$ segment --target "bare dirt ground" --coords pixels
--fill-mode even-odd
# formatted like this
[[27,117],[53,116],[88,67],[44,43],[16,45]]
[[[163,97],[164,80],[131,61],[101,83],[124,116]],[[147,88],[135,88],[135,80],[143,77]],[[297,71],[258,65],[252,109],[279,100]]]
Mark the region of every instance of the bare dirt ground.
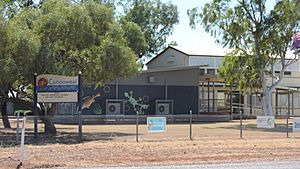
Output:
[[[56,138],[40,134],[38,140],[34,140],[32,134],[32,124],[29,122],[27,126],[26,144],[25,151],[25,160],[23,164],[20,168],[44,168],[67,167],[104,166],[125,166],[159,164],[182,164],[235,162],[246,161],[283,160],[300,160],[300,134],[294,133],[290,133],[290,138],[286,138],[286,134],[284,128],[284,121],[277,122],[277,127],[273,130],[263,130],[255,128],[255,120],[244,121],[243,139],[240,139],[239,122],[237,121],[223,123],[193,124],[193,141],[189,141],[189,125],[168,125],[166,133],[148,133],[145,125],[141,125],[139,129],[139,143],[135,142],[135,125],[87,125],[83,127],[84,137],[84,143],[77,143],[77,126],[69,125],[56,125],[59,134]],[[19,146],[14,144],[15,136],[14,130],[0,129],[0,142],[3,146],[0,149],[0,168],[6,169],[17,168],[19,161]],[[43,130],[42,125],[40,125],[40,130]]]

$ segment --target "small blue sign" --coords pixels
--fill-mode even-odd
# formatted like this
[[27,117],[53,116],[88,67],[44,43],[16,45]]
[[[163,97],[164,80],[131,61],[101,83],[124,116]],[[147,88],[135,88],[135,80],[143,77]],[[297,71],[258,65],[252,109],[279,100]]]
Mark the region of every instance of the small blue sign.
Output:
[[36,86],[37,93],[38,92],[77,92],[78,90],[78,85],[54,85],[52,86],[48,85],[43,87],[39,86]]
[[147,124],[148,132],[165,132],[166,130],[166,117],[147,117]]

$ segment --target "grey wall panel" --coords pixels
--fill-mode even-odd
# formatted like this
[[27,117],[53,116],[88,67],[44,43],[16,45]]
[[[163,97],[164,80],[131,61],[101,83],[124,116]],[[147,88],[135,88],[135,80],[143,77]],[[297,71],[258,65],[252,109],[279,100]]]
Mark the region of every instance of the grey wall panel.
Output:
[[[168,85],[183,86],[181,85],[188,86],[194,86],[192,85],[198,86],[199,82],[199,72],[200,70],[196,68],[193,69],[181,70],[164,71],[154,72],[145,72],[140,75],[136,77],[129,78],[125,80],[120,80],[118,81],[120,85],[165,85],[165,80],[167,80]],[[155,82],[151,83],[149,82],[149,78],[150,76],[154,76]],[[109,84],[113,84],[116,82],[109,82]]]
[[174,114],[188,114],[190,109],[191,111],[192,109],[193,114],[197,114],[198,106],[198,101],[197,103],[198,97],[198,87],[188,86],[169,86],[168,89],[168,99],[173,100],[174,100]]
[[[154,115],[155,113],[155,100],[160,99],[160,100],[164,99],[164,94],[165,90],[164,86],[152,85],[120,85],[119,88],[119,97],[125,99],[126,99],[123,93],[132,91],[133,93],[133,97],[137,99],[140,98],[142,99],[145,104],[149,105],[148,109],[144,112],[146,116],[147,115]],[[124,113],[132,115],[135,114],[133,107],[130,104],[126,103],[129,109]]]
[[[99,93],[100,93],[100,96],[95,98],[95,102],[91,104],[92,105],[88,108],[83,109],[82,114],[103,114],[101,115],[105,114],[106,106],[106,99],[114,99],[115,97],[115,85],[104,85],[103,87],[99,87],[95,89],[95,87],[94,86],[86,87],[83,90],[83,98],[88,97],[92,97]],[[101,113],[100,112],[101,109]]]

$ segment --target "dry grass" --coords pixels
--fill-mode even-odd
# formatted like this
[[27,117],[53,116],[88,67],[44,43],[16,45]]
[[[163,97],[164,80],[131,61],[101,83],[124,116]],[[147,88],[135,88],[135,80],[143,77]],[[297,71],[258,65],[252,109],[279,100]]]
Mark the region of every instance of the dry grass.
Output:
[[[223,123],[217,123],[199,124],[193,125],[193,141],[189,141],[189,125],[168,125],[166,133],[148,133],[144,124],[140,126],[139,144],[135,142],[135,125],[88,125],[83,127],[84,135],[84,143],[77,143],[77,126],[67,125],[57,125],[59,133],[57,137],[53,138],[49,136],[41,135],[39,140],[37,141],[32,138],[32,125],[29,121],[28,125],[25,155],[25,161],[22,168],[43,168],[64,167],[87,166],[109,166],[132,165],[165,164],[183,164],[202,163],[223,162],[265,160],[280,160],[287,159],[300,160],[300,143],[298,138],[300,134],[294,133],[290,134],[291,138],[286,138],[283,120],[277,122],[277,128],[274,130],[259,130],[255,128],[255,120],[244,121],[245,128],[243,133],[244,139],[239,139],[239,121]],[[1,141],[8,145],[4,145],[0,150],[0,168],[14,168],[18,165],[19,147],[8,144],[13,142],[14,136],[13,131],[3,130],[3,128],[0,132]],[[42,132],[42,124],[40,128]]]

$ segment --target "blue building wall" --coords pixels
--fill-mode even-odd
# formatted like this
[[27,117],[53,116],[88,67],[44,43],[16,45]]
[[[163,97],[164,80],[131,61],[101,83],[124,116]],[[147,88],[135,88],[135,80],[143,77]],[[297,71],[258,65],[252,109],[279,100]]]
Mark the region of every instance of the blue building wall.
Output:
[[[141,98],[145,104],[149,105],[148,109],[143,113],[146,115],[155,115],[156,109],[156,100],[165,100],[165,91],[166,87],[163,85],[118,85],[118,99],[122,99],[126,100],[124,93],[132,91],[134,98]],[[191,109],[196,115],[198,108],[198,86],[167,86],[167,100],[173,100],[173,110],[174,108],[173,115],[180,114],[188,114]],[[85,114],[99,114],[106,115],[106,99],[116,99],[116,85],[107,85],[96,89],[93,87],[83,88],[83,97],[90,96],[94,96],[98,93],[100,93],[99,97],[95,98],[95,102],[88,108],[85,108],[82,113]],[[129,103],[125,103],[125,115],[134,115],[135,113],[133,107]]]

